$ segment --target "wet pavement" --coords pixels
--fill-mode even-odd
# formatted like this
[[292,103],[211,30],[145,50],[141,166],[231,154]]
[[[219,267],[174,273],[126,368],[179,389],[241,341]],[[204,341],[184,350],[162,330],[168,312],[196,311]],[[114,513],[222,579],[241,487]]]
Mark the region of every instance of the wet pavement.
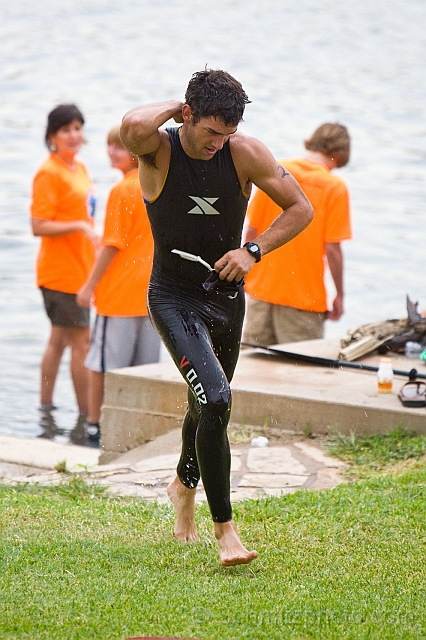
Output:
[[[55,485],[64,480],[64,474],[54,468],[59,466],[73,473],[80,474],[90,482],[94,481],[105,486],[110,494],[122,496],[137,496],[143,499],[163,502],[167,500],[166,488],[175,475],[176,466],[179,458],[180,440],[180,429],[175,430],[121,456],[111,463],[103,465],[98,464],[100,449],[61,444],[43,440],[27,440],[0,436],[0,481],[7,484],[28,483],[37,483],[41,485]],[[232,461],[231,470],[231,501],[292,493],[301,488],[312,490],[332,488],[345,481],[343,473],[346,465],[338,460],[327,456],[315,442],[302,436],[294,438],[287,444],[273,442],[263,447],[257,447],[247,443],[231,446]],[[197,490],[197,503],[207,500],[201,483]]]

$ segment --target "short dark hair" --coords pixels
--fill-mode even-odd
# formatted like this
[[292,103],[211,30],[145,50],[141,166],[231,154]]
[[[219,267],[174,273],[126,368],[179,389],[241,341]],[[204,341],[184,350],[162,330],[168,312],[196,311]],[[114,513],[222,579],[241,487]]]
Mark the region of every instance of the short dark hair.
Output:
[[211,116],[221,119],[226,126],[235,126],[242,121],[245,107],[250,101],[241,84],[226,71],[206,69],[193,74],[187,88],[185,95],[185,101],[191,108],[194,124],[202,118]]
[[45,139],[46,144],[49,150],[51,150],[50,136],[56,134],[61,127],[69,125],[75,120],[79,121],[83,126],[85,122],[83,115],[77,106],[73,104],[60,104],[53,109],[48,115]]
[[350,152],[350,137],[346,127],[338,123],[324,123],[316,129],[310,138],[304,141],[306,150],[317,151],[329,157],[335,157],[337,162],[337,167],[343,167],[349,162]]

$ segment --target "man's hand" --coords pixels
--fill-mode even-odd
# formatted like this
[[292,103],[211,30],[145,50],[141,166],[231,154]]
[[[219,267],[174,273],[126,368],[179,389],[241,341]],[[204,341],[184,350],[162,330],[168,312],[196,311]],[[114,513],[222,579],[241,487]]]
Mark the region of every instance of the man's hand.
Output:
[[180,107],[180,111],[174,115],[173,114],[173,119],[176,123],[181,124],[184,122],[183,116],[182,113],[182,106]]
[[120,134],[123,143],[129,151],[135,155],[140,156],[151,154],[155,154],[160,146],[162,139],[159,130],[168,120],[172,118],[179,123],[183,122],[182,113],[183,101],[170,100],[162,102],[153,103],[136,107],[127,112],[123,118]]
[[255,258],[244,248],[240,248],[228,252],[214,264],[214,268],[219,274],[221,280],[226,280],[230,282],[234,280],[239,281],[249,272],[255,263]]
[[331,311],[327,311],[326,315],[326,319],[333,321],[336,321],[340,319],[344,312],[343,301],[343,296],[335,296],[333,303],[333,308]]
[[81,221],[81,230],[87,237],[95,246],[98,250],[99,248],[101,243],[101,239],[89,222]]
[[93,293],[93,288],[86,283],[80,289],[77,293],[76,299],[79,306],[85,308],[90,308],[91,304],[91,301]]

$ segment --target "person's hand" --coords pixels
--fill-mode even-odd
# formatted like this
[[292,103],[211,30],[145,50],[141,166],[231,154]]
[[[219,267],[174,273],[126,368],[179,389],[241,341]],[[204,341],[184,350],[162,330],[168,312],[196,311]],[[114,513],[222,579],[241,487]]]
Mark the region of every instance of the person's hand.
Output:
[[184,121],[182,114],[182,109],[183,103],[181,103],[178,110],[176,112],[173,116],[174,121],[179,124],[182,124]]
[[84,284],[77,293],[76,299],[79,306],[85,308],[90,308],[93,292],[92,288],[85,284]]
[[333,321],[336,321],[340,319],[344,312],[343,303],[343,296],[337,295],[333,302],[333,308],[331,311],[327,311],[326,315],[326,319]]
[[214,264],[214,268],[219,274],[221,280],[226,280],[230,282],[234,280],[239,281],[249,272],[255,263],[255,258],[244,248],[239,248],[228,252]]
[[101,239],[100,237],[96,232],[90,223],[85,221],[81,221],[80,229],[88,238],[95,246],[98,250],[99,248],[101,243]]

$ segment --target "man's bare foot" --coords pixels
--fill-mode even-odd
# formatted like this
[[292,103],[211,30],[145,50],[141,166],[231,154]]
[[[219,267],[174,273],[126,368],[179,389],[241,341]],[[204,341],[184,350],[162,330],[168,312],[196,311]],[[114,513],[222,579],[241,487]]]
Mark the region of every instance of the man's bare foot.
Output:
[[177,475],[174,480],[167,486],[167,493],[175,508],[176,514],[175,528],[174,531],[176,539],[183,541],[194,541],[198,539],[198,535],[195,522],[195,499],[196,489],[190,489],[184,486]]
[[249,551],[244,547],[239,537],[234,521],[233,520],[223,523],[214,523],[215,534],[219,547],[219,555],[222,566],[232,566],[249,563],[259,555],[255,550]]

